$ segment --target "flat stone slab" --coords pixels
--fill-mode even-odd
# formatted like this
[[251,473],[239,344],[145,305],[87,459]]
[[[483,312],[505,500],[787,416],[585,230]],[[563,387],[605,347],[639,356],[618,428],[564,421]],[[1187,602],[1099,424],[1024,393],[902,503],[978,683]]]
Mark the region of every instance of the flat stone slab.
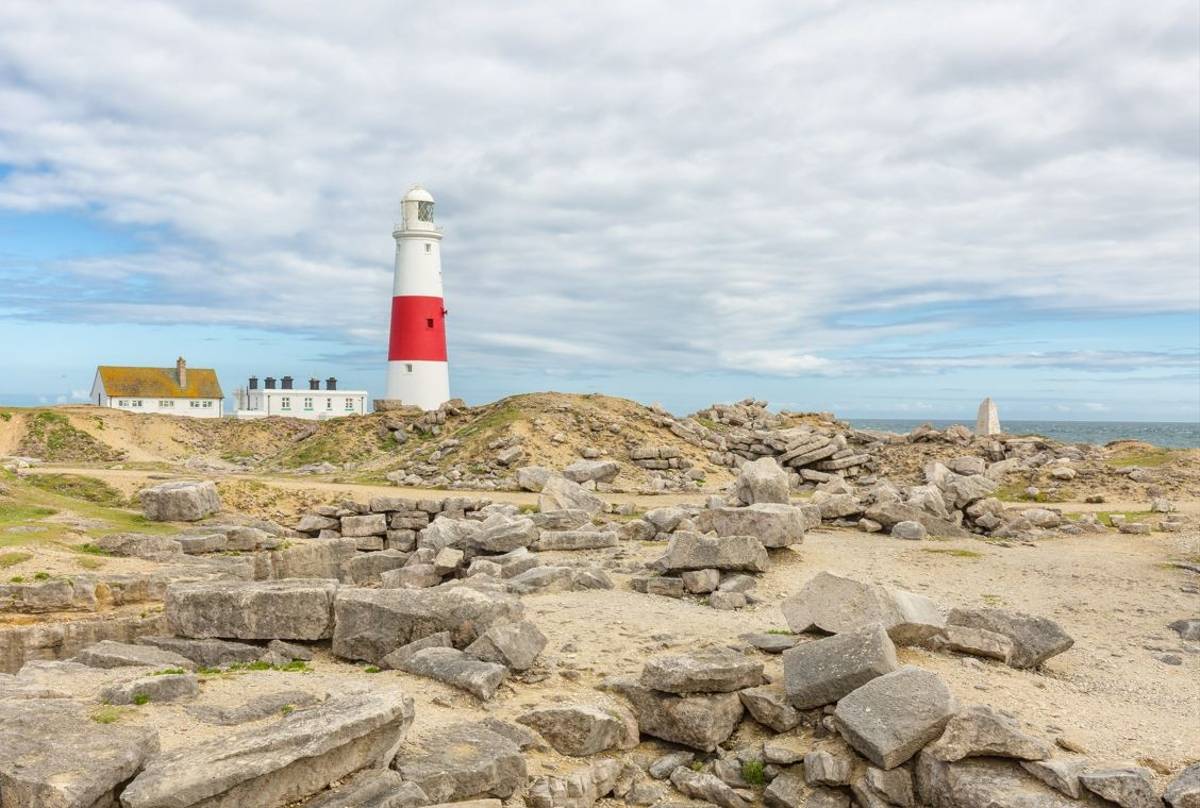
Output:
[[536,730],[558,753],[570,756],[590,756],[612,749],[630,749],[638,745],[639,733],[636,719],[627,709],[585,704],[547,707],[534,709],[519,716],[517,721]]
[[179,636],[194,638],[317,640],[330,638],[333,632],[333,601],[338,589],[338,581],[318,579],[286,579],[277,581],[243,582],[229,581],[173,584],[168,587],[165,602],[165,612],[170,629]]
[[646,661],[639,680],[641,685],[663,692],[684,695],[699,693],[724,693],[761,685],[763,681],[763,662],[727,649],[700,651],[688,654],[673,654],[657,656]]
[[414,711],[412,701],[395,692],[372,692],[333,697],[320,706],[291,713],[270,725],[238,731],[207,742],[195,744],[157,758],[122,792],[123,808],[230,808],[253,805],[281,805],[315,794],[331,783],[365,767],[387,765],[411,723]]
[[430,799],[442,802],[455,802],[480,797],[508,798],[525,786],[527,775],[526,761],[518,746],[510,739],[490,729],[482,721],[438,727],[425,737],[406,742],[399,751],[392,765],[405,779],[418,785]]
[[112,685],[101,690],[99,698],[104,704],[119,705],[168,702],[195,697],[199,692],[197,677],[191,673],[154,675],[139,678],[132,681]]
[[266,650],[259,646],[213,638],[197,639],[157,636],[138,637],[135,644],[150,646],[185,657],[197,665],[207,667],[219,667],[237,663],[251,662],[260,658]]
[[207,705],[194,706],[187,708],[188,714],[204,723],[222,726],[233,726],[260,720],[272,716],[280,716],[295,709],[310,707],[320,703],[321,699],[309,692],[292,690],[275,692],[256,697],[236,706],[222,707]]
[[219,511],[222,506],[215,483],[211,481],[181,481],[165,483],[141,490],[139,497],[145,517],[152,521],[197,521]]
[[713,751],[733,734],[745,710],[737,693],[726,693],[684,696],[665,693],[644,686],[629,677],[615,677],[606,680],[605,687],[625,697],[632,707],[641,733],[708,752]]
[[780,548],[802,543],[805,534],[806,522],[803,512],[798,508],[787,504],[773,503],[759,503],[745,507],[726,507],[701,510],[693,520],[700,533],[716,532],[719,537],[738,536],[754,536],[767,548]]
[[783,634],[766,632],[750,633],[739,635],[739,638],[761,651],[772,654],[780,654],[796,645],[798,639],[795,635],[788,633]]
[[479,660],[455,648],[432,647],[418,651],[400,663],[400,669],[413,674],[427,677],[462,689],[482,700],[490,699],[507,676],[509,670],[503,665]]
[[0,700],[0,804],[6,806],[53,806],[57,808],[88,808],[117,805],[118,788],[142,769],[146,762],[159,752],[158,733],[151,727],[96,723],[80,705],[66,700]]
[[393,650],[419,639],[444,631],[449,632],[453,645],[465,648],[494,624],[519,621],[525,612],[519,600],[509,595],[496,592],[483,592],[463,586],[442,586],[428,589],[344,589],[338,593],[334,607],[336,626],[333,632],[332,652],[339,657],[377,663]]
[[877,677],[890,673],[899,667],[894,645],[881,625],[877,624],[854,631],[849,631],[827,638],[798,644],[783,654],[784,674],[784,688],[793,707],[803,710],[810,709],[833,703]]
[[105,640],[82,649],[75,657],[75,661],[93,668],[109,669],[123,667],[142,666],[164,668],[181,668],[189,671],[194,669],[195,665],[191,660],[176,653],[148,646]]
[[1007,663],[1014,668],[1032,668],[1040,665],[1050,658],[1064,652],[1073,646],[1074,641],[1057,622],[1050,619],[1002,609],[952,609],[947,619],[948,624],[990,631],[1007,637],[1013,644]]
[[965,759],[954,763],[941,762],[933,755],[923,751],[918,756],[915,768],[917,795],[922,803],[941,808],[973,808],[990,805],[1003,806],[1029,806],[1035,808],[1111,808],[1112,804],[1090,799],[1079,801],[1068,797],[1025,772],[1015,761],[986,757]]
[[720,538],[703,536],[695,532],[679,531],[672,535],[665,554],[652,564],[662,572],[681,572],[691,570],[713,569],[750,572],[765,572],[769,567],[769,559],[765,548],[758,539],[750,536],[737,536]]
[[947,622],[939,610],[928,598],[912,593],[894,590],[821,571],[807,582],[800,590],[783,601],[780,606],[790,629],[797,634],[814,630],[835,634],[858,629],[875,624],[882,624],[896,643],[904,645],[919,644],[941,634]]
[[416,808],[428,805],[429,799],[415,783],[405,781],[399,773],[390,769],[368,769],[354,775],[334,789],[320,794],[303,804],[302,808]]
[[839,701],[834,713],[839,732],[853,748],[881,769],[891,769],[903,763],[940,735],[958,706],[945,683],[935,673],[911,666],[906,666],[872,680]]
[[801,719],[800,713],[790,705],[787,695],[784,690],[776,685],[766,685],[738,691],[743,704],[756,721],[780,733],[788,731],[798,725]]
[[532,547],[536,551],[568,551],[616,547],[619,543],[618,533],[611,531],[583,530],[552,531],[544,529]]
[[468,654],[483,661],[497,663],[516,671],[524,671],[532,667],[547,643],[545,635],[530,621],[523,620],[511,623],[501,623],[493,625],[465,649]]
[[1025,733],[1016,720],[998,712],[987,705],[970,705],[954,715],[947,724],[941,737],[928,746],[928,751],[939,759],[950,763],[969,757],[1001,757],[1035,761],[1050,757],[1052,748],[1048,742]]

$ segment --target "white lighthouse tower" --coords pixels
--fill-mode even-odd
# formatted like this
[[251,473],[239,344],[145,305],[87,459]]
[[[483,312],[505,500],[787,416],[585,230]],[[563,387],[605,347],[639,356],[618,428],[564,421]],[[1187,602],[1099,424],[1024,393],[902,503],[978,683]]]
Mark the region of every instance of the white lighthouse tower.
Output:
[[396,246],[395,267],[388,362],[387,399],[433,411],[450,398],[444,321],[446,312],[444,307],[440,257],[441,230],[435,225],[433,216],[434,200],[431,193],[415,185],[402,199],[400,220],[392,231]]

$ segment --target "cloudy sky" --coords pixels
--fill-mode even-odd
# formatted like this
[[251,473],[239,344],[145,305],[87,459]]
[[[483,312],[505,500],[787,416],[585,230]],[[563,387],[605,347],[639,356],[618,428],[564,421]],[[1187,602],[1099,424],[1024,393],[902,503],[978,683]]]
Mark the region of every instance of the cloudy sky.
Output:
[[986,394],[1011,418],[1194,420],[1200,418],[1200,28],[1195,1],[682,3],[68,2],[9,0],[0,5],[0,402],[59,401],[87,390],[96,363],[168,365],[181,353],[195,366],[216,366],[228,392],[250,375],[332,376],[382,394],[394,243],[389,235],[402,193],[418,181],[438,197],[454,393],[476,403],[531,389],[597,391],[662,402],[678,412],[753,395],[793,409],[822,409],[859,417],[969,417]]

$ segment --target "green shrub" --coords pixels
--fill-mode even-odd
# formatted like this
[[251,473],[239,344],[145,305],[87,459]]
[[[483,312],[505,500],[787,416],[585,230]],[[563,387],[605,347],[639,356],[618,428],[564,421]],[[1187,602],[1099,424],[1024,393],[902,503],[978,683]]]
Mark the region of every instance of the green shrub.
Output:
[[764,763],[760,760],[751,760],[743,763],[741,770],[742,779],[753,786],[763,786],[766,781],[764,770]]
[[142,706],[150,702],[150,696],[144,693],[135,694],[131,700],[134,705]]

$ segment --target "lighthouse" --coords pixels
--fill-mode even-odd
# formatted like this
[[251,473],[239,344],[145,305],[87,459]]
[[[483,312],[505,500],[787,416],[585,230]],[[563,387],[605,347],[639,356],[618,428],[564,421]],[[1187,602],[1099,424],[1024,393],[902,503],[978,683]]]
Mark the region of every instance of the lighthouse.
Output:
[[449,398],[449,386],[440,255],[441,230],[433,222],[434,197],[422,187],[415,186],[402,198],[400,219],[393,231],[396,247],[388,362],[387,399],[427,410],[436,409]]

